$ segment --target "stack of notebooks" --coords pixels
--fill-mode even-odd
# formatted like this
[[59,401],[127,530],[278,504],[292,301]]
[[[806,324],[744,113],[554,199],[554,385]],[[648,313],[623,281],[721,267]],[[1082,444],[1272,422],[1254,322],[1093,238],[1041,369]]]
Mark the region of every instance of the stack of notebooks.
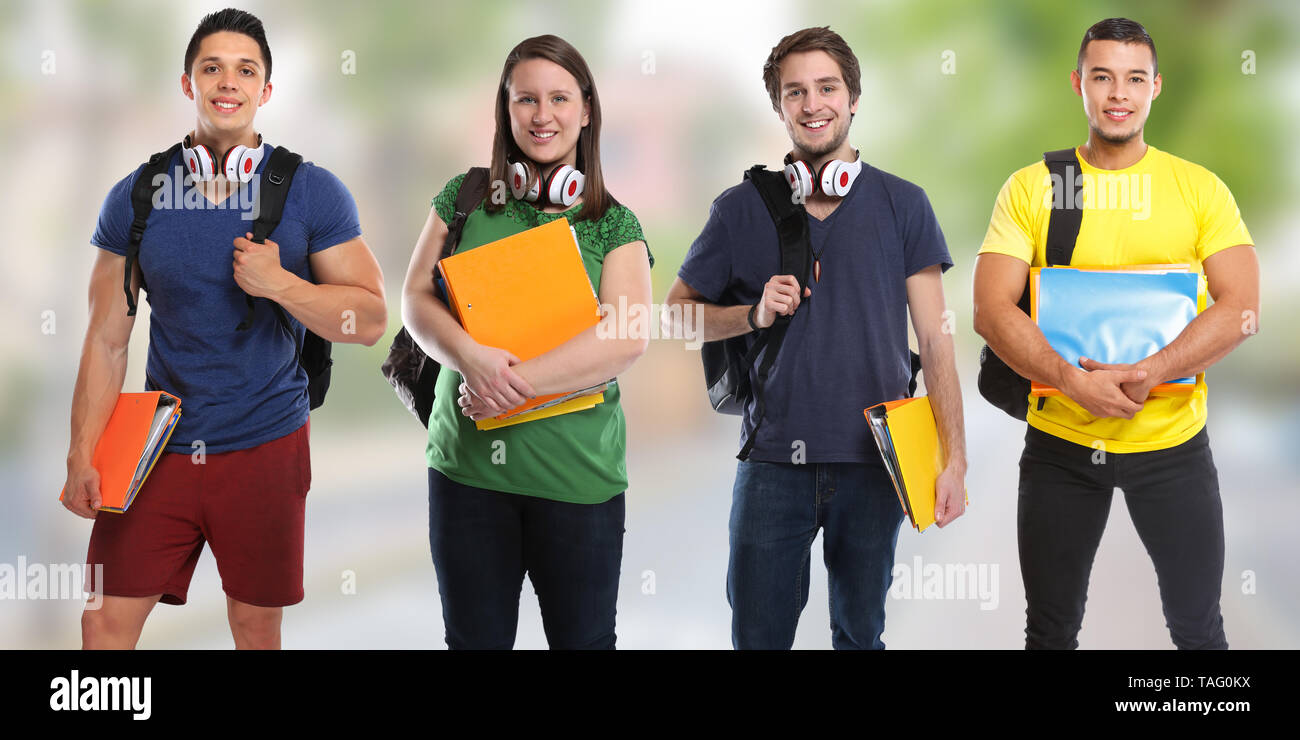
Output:
[[[467,333],[482,345],[506,349],[524,362],[555,348],[599,323],[600,313],[596,295],[583,265],[576,235],[566,219],[561,218],[541,226],[444,258],[438,264],[452,309]],[[474,422],[479,430],[488,430],[589,409],[602,402],[610,381],[572,392],[540,396],[498,416]]]
[[946,457],[938,436],[936,424],[928,397],[922,396],[881,403],[863,410],[903,509],[915,530],[922,532],[935,522],[936,480],[946,466]]
[[[1054,350],[1067,362],[1078,368],[1080,356],[1108,364],[1133,364],[1165,348],[1206,306],[1206,292],[1203,277],[1185,265],[1137,265],[1113,267],[1040,267],[1031,269],[1030,284],[1031,315]],[[1190,393],[1198,378],[1185,376],[1153,387],[1152,394],[1168,395]],[[1031,396],[1059,395],[1059,389],[1035,382],[1031,384]]]
[[[120,513],[127,511],[165,447],[180,417],[180,399],[164,391],[121,394],[92,456],[92,465],[99,473],[102,504],[99,510]],[[66,491],[60,493],[61,501]]]

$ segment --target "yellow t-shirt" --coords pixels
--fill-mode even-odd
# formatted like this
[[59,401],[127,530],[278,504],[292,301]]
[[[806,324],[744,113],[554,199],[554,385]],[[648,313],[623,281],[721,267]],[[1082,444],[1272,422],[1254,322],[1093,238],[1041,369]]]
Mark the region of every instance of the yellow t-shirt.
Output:
[[[1092,266],[1148,264],[1187,264],[1200,274],[1205,258],[1228,247],[1253,243],[1233,197],[1223,182],[1207,169],[1149,146],[1140,161],[1123,170],[1098,170],[1079,157],[1083,177],[1082,222],[1070,264]],[[1100,440],[1108,452],[1125,453],[1166,449],[1185,442],[1205,427],[1207,389],[1202,374],[1189,396],[1151,396],[1133,419],[1095,417],[1064,395],[1046,398],[1041,412],[1032,398],[1027,423],[1043,432],[1092,448]],[[1041,160],[1014,173],[1000,190],[980,253],[994,253],[1016,257],[1033,266],[1044,266],[1052,189],[1047,166]]]

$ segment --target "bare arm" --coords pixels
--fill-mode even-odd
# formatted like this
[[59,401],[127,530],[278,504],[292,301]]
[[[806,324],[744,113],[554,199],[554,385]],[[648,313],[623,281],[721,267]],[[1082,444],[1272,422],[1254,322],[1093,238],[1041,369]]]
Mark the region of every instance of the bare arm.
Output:
[[433,279],[434,269],[448,234],[448,229],[435,210],[431,208],[425,225],[415,247],[404,282],[402,304],[402,318],[407,331],[426,354],[446,368],[459,372],[472,392],[487,401],[497,414],[522,404],[526,398],[534,397],[537,392],[512,368],[521,361],[506,350],[479,345],[460,325],[447,306],[436,296]]
[[[749,324],[748,315],[752,305],[720,306],[707,301],[704,296],[678,277],[673,283],[665,300],[667,309],[662,317],[671,336],[678,338],[689,338],[698,341],[715,341],[749,333],[753,330]],[[791,275],[773,276],[764,286],[764,292],[754,313],[754,322],[760,328],[770,327],[778,315],[792,315],[801,302],[797,280]],[[686,337],[687,320],[700,327],[701,337]],[[811,291],[805,287],[803,297],[809,296]]]
[[332,342],[374,344],[381,338],[386,328],[387,311],[381,268],[361,236],[310,255],[309,260],[316,283],[305,280],[283,268],[280,263],[278,244],[269,240],[262,244],[251,243],[247,236],[234,241],[234,273],[237,284],[249,294],[273,299],[311,331]]
[[[82,517],[95,518],[96,508],[102,504],[99,474],[91,465],[94,449],[106,427],[124,383],[127,367],[127,347],[135,319],[127,314],[127,304],[122,285],[125,258],[100,248],[92,270],[88,292],[89,323],[83,344],[71,408],[71,428],[63,506]],[[138,263],[133,271],[132,293],[138,304],[140,282]]]
[[1009,367],[1023,377],[1058,388],[1068,397],[1094,416],[1132,418],[1142,406],[1132,400],[1120,389],[1123,383],[1146,379],[1146,371],[1141,369],[1087,371],[1070,366],[1052,348],[1031,318],[1016,305],[1026,287],[1029,268],[1027,263],[1014,257],[995,253],[986,253],[978,256],[975,269],[974,288],[974,329]]
[[942,527],[963,513],[965,508],[965,493],[964,478],[967,466],[961,393],[955,362],[955,349],[949,320],[945,315],[945,305],[940,266],[932,265],[906,278],[909,311],[918,341],[926,387],[947,459],[947,466],[936,483],[935,521]]

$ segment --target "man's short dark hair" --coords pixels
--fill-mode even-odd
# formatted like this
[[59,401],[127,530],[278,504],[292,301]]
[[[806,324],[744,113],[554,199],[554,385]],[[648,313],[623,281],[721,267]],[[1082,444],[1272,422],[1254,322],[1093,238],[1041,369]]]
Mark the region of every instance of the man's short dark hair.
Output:
[[1137,22],[1124,18],[1110,18],[1096,23],[1086,31],[1079,49],[1077,61],[1077,70],[1082,74],[1082,65],[1087,45],[1092,41],[1110,40],[1131,44],[1142,44],[1149,48],[1152,56],[1153,74],[1158,73],[1158,63],[1154,42],[1145,29]]
[[232,8],[228,8],[207,15],[202,19],[190,40],[186,50],[184,62],[186,74],[190,74],[202,40],[208,36],[220,32],[232,32],[247,35],[258,43],[263,60],[265,73],[264,82],[269,82],[271,77],[272,59],[262,22],[255,16],[250,13]]

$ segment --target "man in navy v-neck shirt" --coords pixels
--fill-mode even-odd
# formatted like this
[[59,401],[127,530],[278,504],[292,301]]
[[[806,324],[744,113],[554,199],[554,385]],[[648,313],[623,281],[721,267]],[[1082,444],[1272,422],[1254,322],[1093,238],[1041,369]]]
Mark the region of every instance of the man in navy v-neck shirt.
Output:
[[[278,321],[270,300],[284,308],[299,342],[308,329],[333,342],[375,344],[386,329],[386,311],[381,270],[362,237],[355,202],[340,181],[325,169],[303,162],[292,181],[279,225],[262,245],[250,242],[257,178],[273,147],[262,143],[252,124],[257,109],[271,98],[271,55],[260,20],[250,14],[230,8],[204,17],[188,45],[180,89],[195,105],[198,118],[182,152],[174,155],[147,224],[130,284],[134,301],[145,286],[151,310],[145,387],[179,396],[183,412],[164,452],[128,512],[100,514],[100,478],[90,460],[124,383],[132,324],[122,283],[133,212],[130,195],[142,167],[116,184],[105,199],[91,243],[99,248],[90,283],[90,318],[73,399],[65,507],[95,521],[86,562],[104,567],[92,586],[103,595],[102,607],[83,612],[84,648],[133,648],[155,603],[185,604],[190,577],[205,543],[212,547],[227,597],[230,626],[237,648],[279,648],[282,607],[301,601],[305,496],[310,484],[307,377],[296,358],[295,341]],[[256,299],[251,327],[237,332],[246,310],[246,295]],[[213,161],[205,167],[197,159],[206,147]]]
[[[703,230],[692,245],[666,300],[669,305],[702,312],[703,342],[738,336],[771,326],[779,313],[793,318],[764,390],[766,412],[749,457],[739,463],[733,491],[727,593],[733,611],[732,640],[737,649],[789,649],[808,595],[810,546],[821,528],[829,583],[832,641],[835,648],[883,648],[884,602],[891,581],[896,540],[903,513],[863,416],[865,407],[907,396],[911,365],[907,331],[909,309],[918,340],[924,376],[949,465],[936,482],[936,521],[942,528],[964,512],[965,455],[961,400],[954,359],[950,316],[945,316],[941,274],[952,262],[925,193],[917,186],[861,162],[847,140],[849,124],[859,105],[860,73],[857,59],[842,38],[827,28],[809,28],[786,37],[773,50],[763,72],[773,107],[785,125],[794,147],[786,162],[802,162],[814,183],[827,162],[833,193],[812,187],[804,199],[815,266],[802,296],[795,275],[782,275],[777,232],[756,188],[747,182],[728,189],[715,200]],[[742,443],[755,433],[755,402],[752,398],[743,416]]]

